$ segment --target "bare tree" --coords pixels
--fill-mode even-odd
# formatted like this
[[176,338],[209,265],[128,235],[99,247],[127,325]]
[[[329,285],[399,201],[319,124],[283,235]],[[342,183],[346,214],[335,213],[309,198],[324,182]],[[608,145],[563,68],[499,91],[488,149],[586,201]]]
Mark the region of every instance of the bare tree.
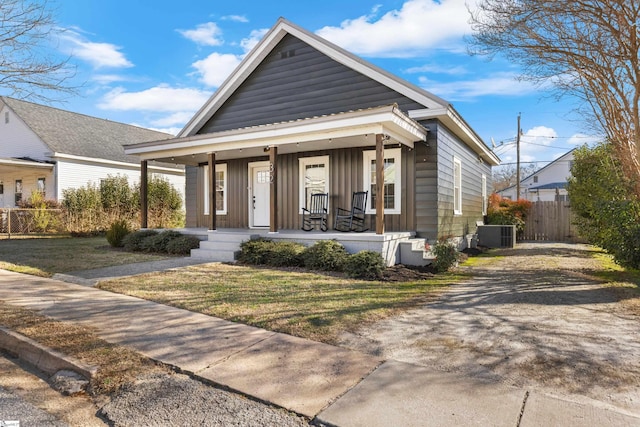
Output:
[[[507,164],[494,168],[492,173],[493,183],[493,189],[497,192],[516,184],[517,180],[517,166],[513,164]],[[537,169],[537,165],[532,163],[521,167],[520,172],[521,179],[524,179],[534,173]]]
[[473,54],[502,55],[523,67],[522,78],[543,85],[552,85],[557,91],[557,96],[572,95],[584,101],[582,112],[587,114],[589,122],[596,124],[613,144],[625,174],[633,182],[635,194],[640,197],[640,36],[640,1],[634,0],[480,0],[475,10],[471,11],[471,23],[474,32],[470,39],[470,49]]
[[68,57],[61,58],[55,51],[51,43],[55,41],[55,37],[61,30],[56,26],[46,0],[0,0],[0,90],[12,96],[23,98],[49,99],[47,92],[75,93],[75,89],[66,84],[74,74],[74,70],[69,64]]

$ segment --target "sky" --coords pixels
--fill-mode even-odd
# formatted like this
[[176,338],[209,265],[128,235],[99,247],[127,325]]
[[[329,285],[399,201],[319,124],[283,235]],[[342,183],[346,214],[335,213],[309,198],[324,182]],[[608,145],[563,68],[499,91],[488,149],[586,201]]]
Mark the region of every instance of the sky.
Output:
[[521,116],[521,162],[532,162],[541,167],[577,146],[599,140],[585,122],[573,112],[576,105],[572,99],[555,100],[546,92],[518,79],[518,66],[498,57],[491,60],[468,55],[465,37],[471,34],[466,0],[277,0],[185,0],[180,2],[161,0],[50,0],[56,22],[63,31],[50,47],[68,58],[76,70],[72,81],[79,93],[48,104],[66,110],[176,134],[215,91],[267,31],[282,17],[329,40],[372,63],[450,102],[468,123],[508,166],[516,161],[515,139],[517,132],[517,116]]

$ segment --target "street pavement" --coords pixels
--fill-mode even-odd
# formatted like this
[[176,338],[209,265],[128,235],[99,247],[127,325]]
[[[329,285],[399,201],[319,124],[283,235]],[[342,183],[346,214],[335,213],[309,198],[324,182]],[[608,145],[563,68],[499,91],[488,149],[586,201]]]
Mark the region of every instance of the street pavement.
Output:
[[[214,383],[292,411],[328,425],[369,427],[395,425],[410,426],[640,426],[640,414],[631,414],[597,401],[569,401],[540,393],[392,360],[383,360],[367,354],[232,322],[86,286],[0,270],[0,301],[35,310],[55,319],[74,322],[93,327],[101,338],[113,343],[127,346],[153,359]],[[102,270],[102,278],[123,276],[121,267],[111,272]],[[167,268],[166,262],[157,268]]]

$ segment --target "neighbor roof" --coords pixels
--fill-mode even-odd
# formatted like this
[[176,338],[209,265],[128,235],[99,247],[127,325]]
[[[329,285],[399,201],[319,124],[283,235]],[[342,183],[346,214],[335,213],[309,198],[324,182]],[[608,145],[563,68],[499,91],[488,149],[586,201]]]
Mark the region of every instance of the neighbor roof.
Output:
[[50,149],[52,153],[102,159],[120,162],[140,164],[139,158],[125,154],[123,145],[172,138],[170,134],[94,117],[7,97],[0,97],[3,102],[20,117],[23,121]]

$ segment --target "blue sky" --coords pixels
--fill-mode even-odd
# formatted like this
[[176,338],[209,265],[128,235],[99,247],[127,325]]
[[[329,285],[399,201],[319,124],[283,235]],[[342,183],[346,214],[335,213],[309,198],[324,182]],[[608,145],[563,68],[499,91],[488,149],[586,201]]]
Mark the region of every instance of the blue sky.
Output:
[[497,145],[496,152],[505,163],[515,162],[515,139],[518,113],[521,113],[522,132],[521,160],[542,162],[555,159],[577,145],[594,141],[593,131],[571,111],[575,106],[569,98],[559,102],[527,83],[516,81],[518,67],[499,58],[490,61],[467,55],[464,38],[470,31],[466,0],[340,0],[307,1],[297,0],[263,1],[247,0],[188,0],[181,2],[161,0],[58,0],[54,5],[56,21],[65,31],[55,46],[77,67],[74,83],[80,86],[79,95],[51,105],[76,112],[165,131],[175,134],[202,105],[260,38],[281,16],[319,35],[450,102],[490,147],[492,137]]

